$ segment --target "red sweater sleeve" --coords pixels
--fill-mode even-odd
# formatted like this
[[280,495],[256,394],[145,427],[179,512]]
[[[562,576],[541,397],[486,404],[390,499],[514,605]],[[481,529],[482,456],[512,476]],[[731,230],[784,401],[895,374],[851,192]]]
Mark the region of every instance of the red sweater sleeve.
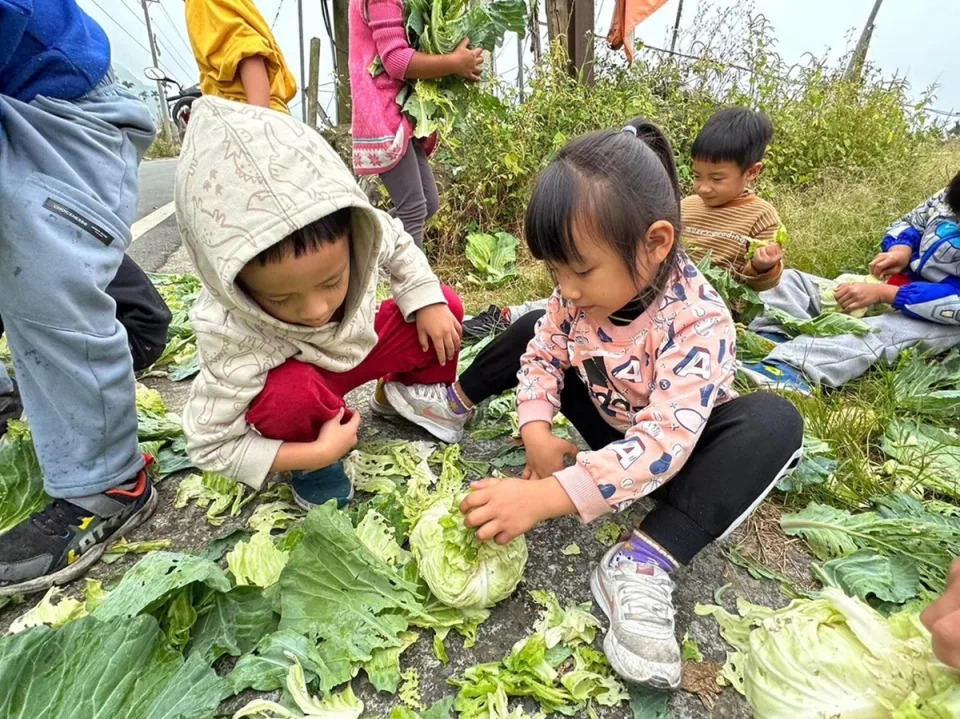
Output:
[[395,0],[370,0],[367,5],[368,19],[374,43],[386,73],[394,79],[402,80],[406,78],[407,68],[415,52],[408,42],[405,31],[402,2]]

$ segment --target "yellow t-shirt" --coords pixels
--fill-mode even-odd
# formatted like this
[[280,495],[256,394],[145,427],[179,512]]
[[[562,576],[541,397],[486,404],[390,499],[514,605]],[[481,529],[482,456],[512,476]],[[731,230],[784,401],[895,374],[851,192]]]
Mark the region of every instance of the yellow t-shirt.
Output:
[[282,53],[267,23],[251,0],[186,0],[185,7],[187,28],[191,43],[201,74],[200,86],[203,94],[217,96],[246,103],[246,96],[238,71],[239,62],[248,57],[259,55],[265,58],[270,84],[272,109],[289,113],[288,104],[297,94],[296,81],[286,64]]

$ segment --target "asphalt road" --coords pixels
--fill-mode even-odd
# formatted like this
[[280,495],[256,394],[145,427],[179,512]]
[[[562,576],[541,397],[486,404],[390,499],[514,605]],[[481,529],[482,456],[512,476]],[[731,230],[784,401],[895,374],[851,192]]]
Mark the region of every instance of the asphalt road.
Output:
[[168,265],[179,265],[181,243],[173,211],[174,179],[177,161],[171,159],[146,161],[140,166],[140,196],[138,206],[137,221],[133,227],[134,239],[127,253],[148,272],[168,271],[186,271],[186,267]]

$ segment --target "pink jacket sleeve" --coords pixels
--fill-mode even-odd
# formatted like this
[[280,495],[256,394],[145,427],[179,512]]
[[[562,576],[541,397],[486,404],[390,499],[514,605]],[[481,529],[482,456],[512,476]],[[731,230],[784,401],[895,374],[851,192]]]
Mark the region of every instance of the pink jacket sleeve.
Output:
[[394,79],[402,80],[406,78],[406,72],[415,51],[409,44],[406,35],[402,2],[398,0],[369,0],[367,6],[368,20],[375,46],[386,73]]
[[564,305],[557,290],[549,300],[545,314],[537,324],[536,332],[521,360],[521,367],[518,374],[517,409],[520,426],[535,421],[551,421],[560,408],[560,393],[562,389],[564,372],[571,366],[567,348],[567,333],[561,330],[561,325],[569,319],[570,312]]
[[677,318],[672,338],[667,333],[658,350],[649,404],[638,411],[624,438],[600,450],[579,453],[576,465],[558,472],[556,476],[575,505],[582,520],[588,522],[651,493],[674,476],[686,463],[720,394],[725,393],[732,383],[734,373],[735,331],[730,317],[719,309],[708,309],[705,316],[695,317],[689,313]]

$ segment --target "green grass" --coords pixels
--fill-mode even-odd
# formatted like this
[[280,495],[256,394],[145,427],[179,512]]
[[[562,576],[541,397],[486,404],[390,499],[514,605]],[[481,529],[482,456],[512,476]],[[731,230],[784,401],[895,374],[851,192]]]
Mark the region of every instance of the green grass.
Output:
[[502,307],[508,305],[517,305],[529,300],[546,297],[554,290],[554,284],[541,263],[530,257],[525,247],[519,247],[518,252],[518,262],[519,276],[513,281],[499,288],[492,289],[467,280],[468,269],[463,258],[458,258],[451,254],[444,254],[434,266],[435,271],[442,281],[454,287],[462,299],[467,313],[474,314],[483,310],[490,304],[494,303]]
[[877,252],[886,228],[947,183],[960,167],[960,142],[942,146],[927,146],[910,166],[855,173],[829,172],[821,182],[803,190],[771,191],[770,198],[777,208],[789,233],[790,241],[785,253],[787,266],[831,278],[846,272],[863,273]]

